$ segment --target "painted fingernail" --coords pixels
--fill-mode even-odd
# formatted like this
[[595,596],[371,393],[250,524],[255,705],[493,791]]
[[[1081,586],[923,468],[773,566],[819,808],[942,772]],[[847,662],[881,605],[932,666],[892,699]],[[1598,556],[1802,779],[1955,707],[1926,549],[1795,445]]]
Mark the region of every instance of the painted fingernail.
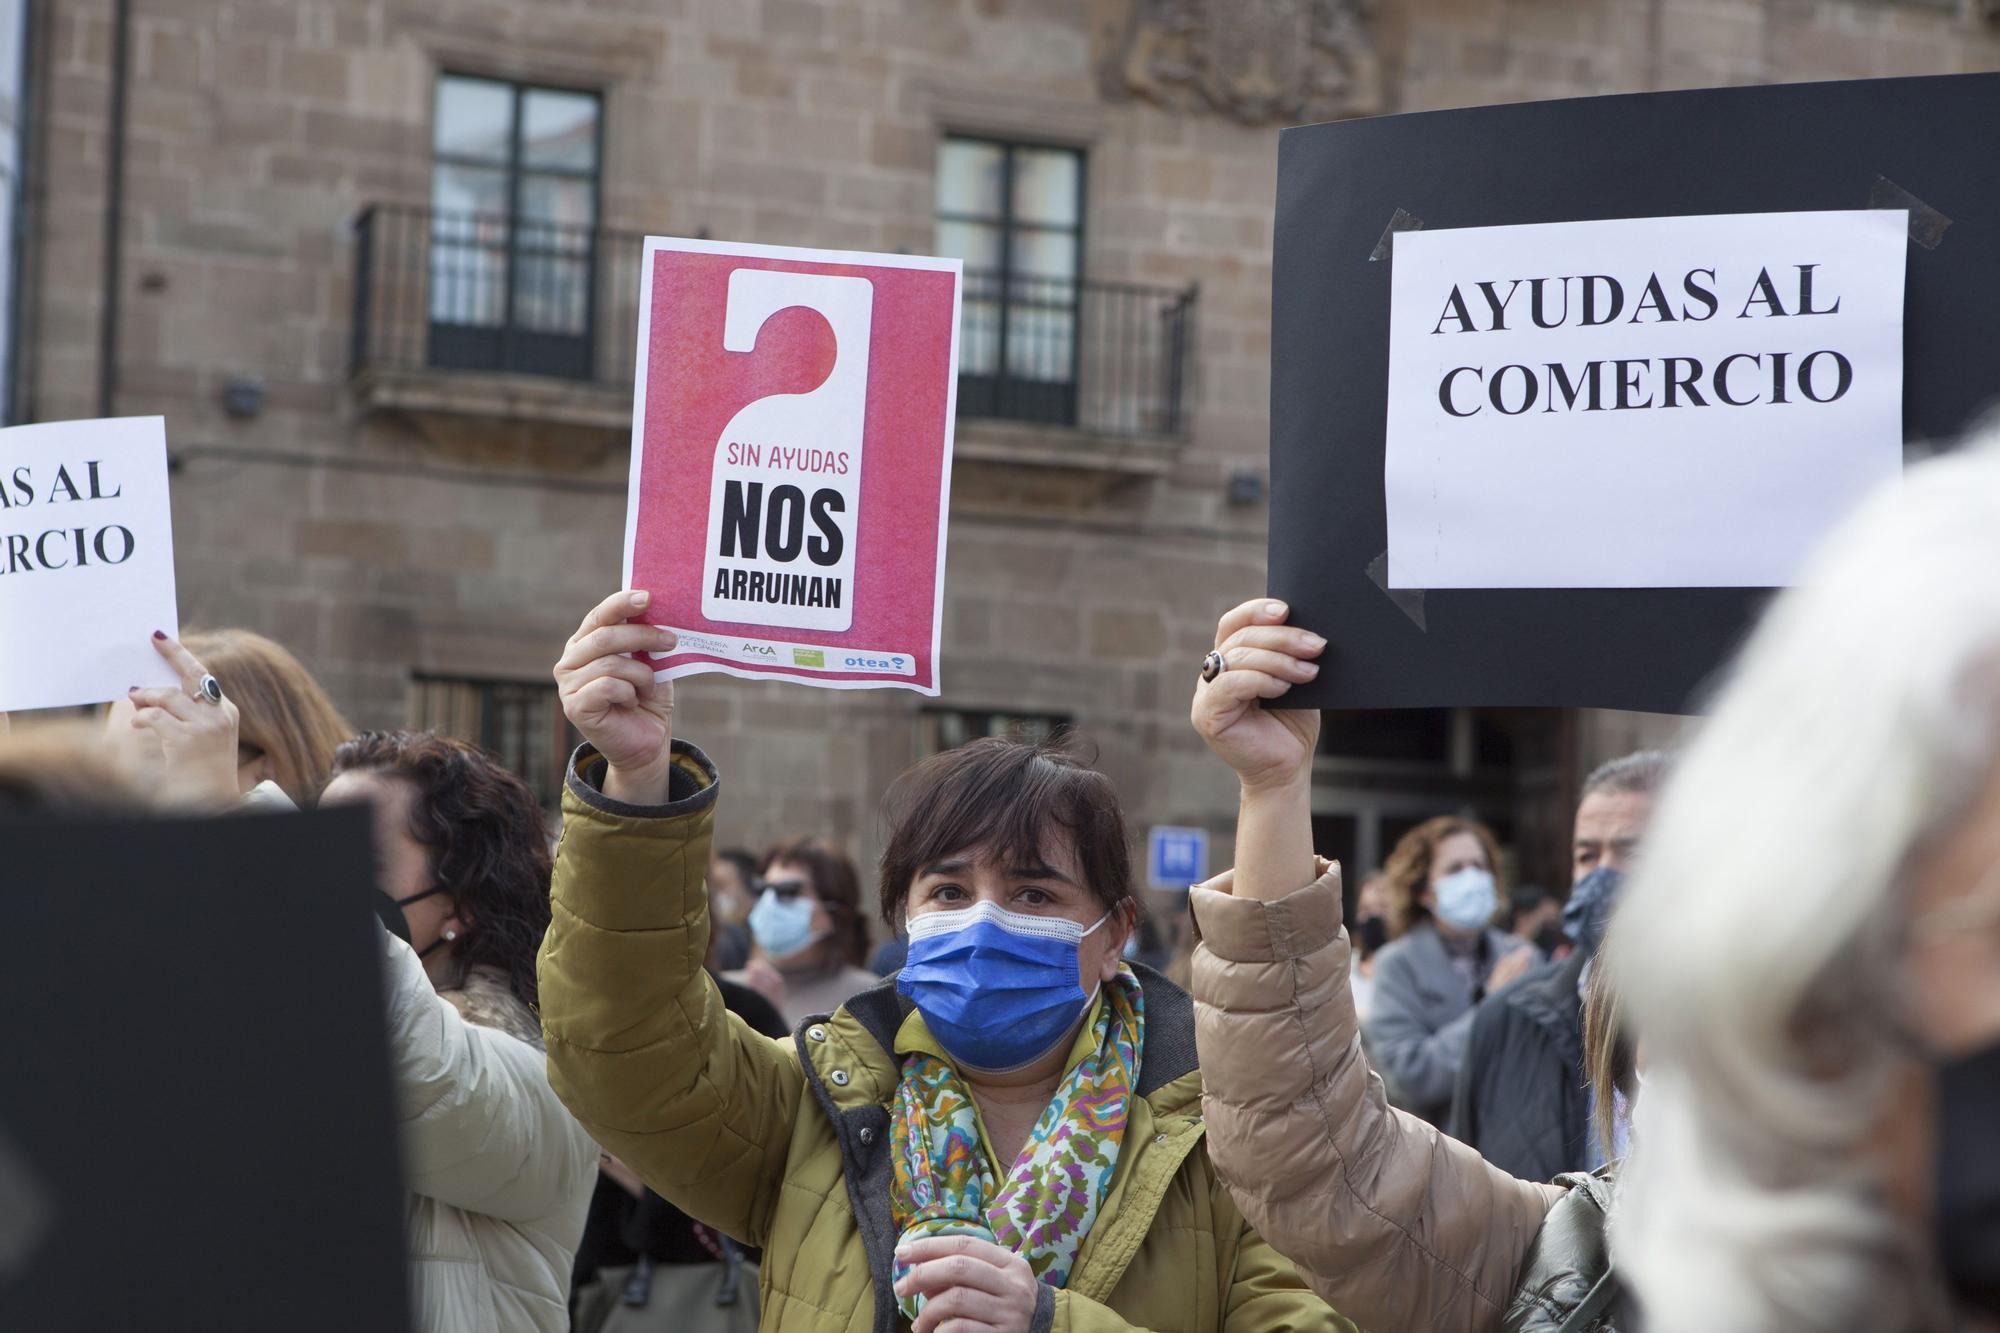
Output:
[[152,633],[152,638],[156,640],[165,640],[167,637],[163,631],[155,629]]
[[1265,610],[1268,615],[1274,616],[1283,616],[1287,610],[1286,605],[1282,602],[1274,600],[1267,602]]
[[137,693],[141,687],[136,685],[128,686],[128,693]]

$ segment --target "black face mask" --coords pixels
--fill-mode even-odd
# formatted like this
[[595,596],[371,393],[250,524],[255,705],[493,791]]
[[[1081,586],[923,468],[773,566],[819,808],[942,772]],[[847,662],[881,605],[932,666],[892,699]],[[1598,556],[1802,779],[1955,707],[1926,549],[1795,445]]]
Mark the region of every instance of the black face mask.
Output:
[[1362,957],[1367,959],[1387,943],[1388,931],[1386,919],[1379,916],[1370,916],[1359,921],[1356,925],[1354,935],[1356,944]]
[[1990,1317],[2000,1316],[2000,1042],[1941,1065],[1937,1068],[1936,1235],[1945,1273],[1955,1298],[1966,1307]]
[[[413,943],[404,910],[406,906],[446,891],[442,885],[433,887],[399,899],[393,899],[383,893],[376,894],[378,915],[388,930],[406,943]],[[420,959],[427,956],[447,942],[441,937],[417,952]]]

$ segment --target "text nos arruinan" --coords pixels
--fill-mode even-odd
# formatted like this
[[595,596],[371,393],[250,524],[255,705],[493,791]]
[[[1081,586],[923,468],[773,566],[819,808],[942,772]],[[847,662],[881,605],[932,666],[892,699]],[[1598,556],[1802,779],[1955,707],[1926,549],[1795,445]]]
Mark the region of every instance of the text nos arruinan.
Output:
[[[763,567],[717,569],[711,595],[718,600],[812,607],[841,608],[844,580],[808,572],[794,573],[768,565],[790,565],[803,556],[813,564],[825,568],[839,564],[847,539],[838,517],[846,512],[846,498],[835,488],[818,488],[809,499],[801,487],[785,484],[766,489],[764,482],[729,479],[724,488],[718,558],[769,562]],[[808,517],[814,530],[808,536]]]

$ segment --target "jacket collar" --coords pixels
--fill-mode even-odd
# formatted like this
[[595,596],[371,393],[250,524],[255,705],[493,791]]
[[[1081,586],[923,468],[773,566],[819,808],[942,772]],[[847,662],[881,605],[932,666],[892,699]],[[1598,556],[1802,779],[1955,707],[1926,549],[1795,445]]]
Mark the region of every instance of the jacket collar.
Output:
[[1579,986],[1588,959],[1580,951],[1559,964],[1545,964],[1516,985],[1501,993],[1501,998],[1529,1019],[1558,1036],[1571,1039],[1578,1030],[1581,1005]]
[[[1144,1099],[1198,1068],[1194,1035],[1194,1008],[1191,996],[1158,972],[1140,963],[1131,963],[1145,993],[1145,1033],[1137,1095]],[[895,1035],[913,1005],[897,991],[895,974],[846,1002],[842,1009],[863,1028],[893,1065]],[[807,1019],[807,1027],[824,1022],[825,1018]]]

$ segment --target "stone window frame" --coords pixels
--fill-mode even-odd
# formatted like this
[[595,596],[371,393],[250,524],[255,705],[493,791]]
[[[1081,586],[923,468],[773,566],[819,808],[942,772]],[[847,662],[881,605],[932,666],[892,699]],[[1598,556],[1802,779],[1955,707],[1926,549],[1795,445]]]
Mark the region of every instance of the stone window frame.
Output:
[[[532,253],[551,262],[582,262],[584,302],[581,328],[551,335],[575,343],[574,354],[583,359],[577,372],[561,372],[564,378],[592,379],[601,333],[598,238],[606,227],[607,124],[611,118],[612,86],[579,71],[539,73],[514,66],[499,67],[482,60],[437,50],[430,60],[427,180],[431,214],[427,250],[439,245],[435,186],[437,167],[454,165],[469,169],[504,171],[507,180],[506,251],[502,298],[505,311],[497,324],[482,326],[500,330],[503,338],[544,333],[521,321],[514,312],[521,281],[517,263],[520,257],[521,189],[524,176],[541,175],[589,182],[588,244],[580,256],[554,245]],[[503,85],[511,97],[507,160],[504,164],[446,153],[440,147],[442,94],[445,83],[453,79]],[[587,97],[595,103],[591,166],[586,170],[524,163],[522,133],[527,97],[535,91]],[[505,363],[471,368],[498,370],[538,369],[530,355],[530,365]]]

